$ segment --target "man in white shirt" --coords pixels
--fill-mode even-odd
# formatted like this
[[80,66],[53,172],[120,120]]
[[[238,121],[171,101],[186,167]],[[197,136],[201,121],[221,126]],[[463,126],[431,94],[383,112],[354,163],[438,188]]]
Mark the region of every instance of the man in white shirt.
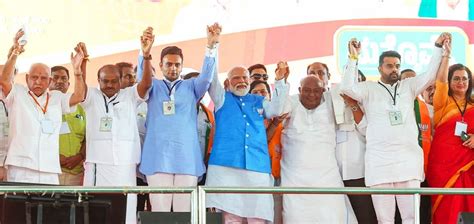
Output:
[[[353,39],[349,42],[350,58],[345,70],[341,88],[342,92],[363,104],[367,121],[365,169],[365,181],[367,186],[377,188],[417,188],[424,179],[423,170],[423,153],[417,142],[418,132],[413,111],[415,98],[434,80],[441,61],[442,44],[451,39],[450,34],[444,32],[436,41],[432,56],[427,73],[412,78],[399,81],[400,55],[394,51],[384,52],[379,59],[379,70],[381,77],[378,82],[367,82],[357,83],[357,59],[360,52],[360,43]],[[396,201],[404,223],[414,223],[413,199],[411,195],[372,195],[373,202],[377,217],[379,223],[394,223],[395,201]]]
[[[366,187],[364,177],[364,162],[366,143],[365,135],[367,124],[364,114],[359,103],[351,98],[340,93],[340,85],[338,85],[330,91],[335,116],[336,126],[336,158],[341,176],[345,187]],[[369,224],[377,222],[372,200],[370,195],[348,195],[352,207],[359,223],[365,223]],[[359,73],[359,82],[366,79],[363,74]]]
[[[47,65],[39,63],[31,65],[30,69],[26,76],[27,87],[18,84],[12,85],[13,71],[18,55],[23,52],[23,46],[17,44],[14,50],[6,62],[0,81],[3,93],[6,97],[5,102],[10,113],[9,119],[10,127],[9,135],[10,137],[10,144],[5,163],[8,169],[7,174],[7,180],[13,182],[21,182],[55,184],[59,183],[58,175],[61,171],[59,159],[59,133],[61,125],[62,113],[69,113],[70,107],[80,102],[84,99],[85,89],[85,85],[80,66],[84,55],[81,49],[76,49],[76,55],[71,56],[71,62],[74,69],[75,85],[73,94],[65,94],[58,91],[47,91],[51,80],[51,73],[50,69]],[[23,35],[23,31],[19,31],[20,34]]]
[[[294,95],[289,98],[285,105],[284,113],[289,113],[289,119],[283,123],[282,139],[281,186],[288,187],[344,187],[335,156],[336,143],[336,127],[333,115],[331,96],[324,88],[324,82],[317,77],[310,75],[301,80],[301,84],[298,95]],[[350,205],[346,204],[347,196],[343,195],[283,195],[283,215],[284,223],[358,223]]]
[[[123,89],[120,88],[120,73],[119,68],[115,65],[110,64],[104,66],[99,69],[98,74],[99,89],[95,88],[88,88],[87,94],[85,100],[81,103],[86,113],[86,143],[87,141],[84,181],[84,186],[136,186],[136,167],[140,160],[140,142],[136,119],[137,109],[140,103],[144,102],[147,92],[151,85],[148,79],[143,79],[136,85]],[[137,199],[135,194],[128,194],[127,199],[127,206],[126,223],[136,223],[136,213]],[[143,32],[142,41],[142,50],[147,49],[149,50],[152,46],[147,38],[151,38],[151,26]]]

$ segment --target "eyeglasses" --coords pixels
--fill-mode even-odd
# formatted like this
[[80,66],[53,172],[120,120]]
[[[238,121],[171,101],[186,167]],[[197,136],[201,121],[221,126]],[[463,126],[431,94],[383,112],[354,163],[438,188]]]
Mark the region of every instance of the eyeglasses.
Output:
[[260,80],[261,79],[266,80],[264,81],[268,80],[268,75],[266,74],[261,74],[255,73],[250,77],[256,80]]
[[454,77],[452,79],[453,82],[467,82],[469,79],[466,77],[462,77],[462,78],[458,76]]

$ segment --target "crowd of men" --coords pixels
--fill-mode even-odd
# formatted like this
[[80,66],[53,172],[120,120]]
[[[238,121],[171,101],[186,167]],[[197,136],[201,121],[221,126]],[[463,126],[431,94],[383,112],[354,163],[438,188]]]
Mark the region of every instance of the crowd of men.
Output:
[[[175,187],[191,187],[196,185],[262,187],[276,186],[295,187],[334,187],[417,188],[423,184],[432,132],[434,82],[443,56],[449,56],[451,37],[449,33],[442,33],[436,41],[427,71],[423,74],[416,74],[411,70],[402,71],[400,81],[401,56],[395,51],[384,52],[380,57],[379,66],[380,78],[378,82],[365,82],[365,77],[357,68],[357,60],[361,50],[360,42],[353,38],[348,44],[348,61],[340,84],[329,87],[331,75],[326,64],[318,62],[310,64],[298,87],[299,94],[289,96],[289,85],[287,81],[290,71],[287,63],[283,61],[277,63],[274,86],[269,87],[267,68],[260,63],[248,67],[236,66],[229,70],[223,85],[218,76],[218,52],[221,29],[219,23],[207,27],[207,42],[201,71],[182,75],[184,53],[178,46],[165,47],[159,56],[150,54],[155,37],[152,27],[147,28],[140,38],[141,47],[136,68],[129,62],[103,65],[97,72],[99,88],[87,87],[86,82],[86,69],[89,58],[85,43],[78,43],[71,57],[72,72],[61,66],[50,67],[41,63],[34,63],[26,75],[26,87],[12,82],[16,73],[15,64],[25,47],[17,42],[24,32],[17,33],[0,77],[2,96],[0,118],[2,130],[0,151],[1,161],[0,177],[5,181],[69,185],[100,186],[132,186],[141,185]],[[205,206],[221,213],[226,223],[394,223],[396,206],[403,223],[414,223],[413,195],[300,195],[232,194],[208,194]],[[137,223],[137,210],[190,212],[190,196],[185,194],[163,194],[137,195],[127,194],[127,223]],[[422,204],[422,222],[429,223],[430,201]],[[165,78],[157,79],[151,62],[155,57],[159,64],[159,70]],[[212,110],[200,102],[207,92],[214,103]],[[74,81],[74,87],[69,89],[71,77]]]

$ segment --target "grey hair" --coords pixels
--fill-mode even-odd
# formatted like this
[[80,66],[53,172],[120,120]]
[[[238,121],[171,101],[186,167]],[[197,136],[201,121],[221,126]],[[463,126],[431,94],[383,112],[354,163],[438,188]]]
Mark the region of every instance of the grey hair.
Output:
[[236,66],[232,68],[231,68],[227,74],[227,78],[230,79],[232,75],[235,71],[240,69],[244,70],[245,74],[248,76],[249,76],[249,72],[246,67],[242,66]]

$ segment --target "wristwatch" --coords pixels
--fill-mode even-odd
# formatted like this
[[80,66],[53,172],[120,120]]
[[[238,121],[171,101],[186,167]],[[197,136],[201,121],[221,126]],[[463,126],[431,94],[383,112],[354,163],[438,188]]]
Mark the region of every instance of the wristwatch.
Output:
[[147,56],[143,56],[143,59],[146,60],[152,60],[152,55],[151,54]]
[[354,112],[359,110],[359,107],[356,105],[354,105],[350,107],[353,112],[354,110]]

